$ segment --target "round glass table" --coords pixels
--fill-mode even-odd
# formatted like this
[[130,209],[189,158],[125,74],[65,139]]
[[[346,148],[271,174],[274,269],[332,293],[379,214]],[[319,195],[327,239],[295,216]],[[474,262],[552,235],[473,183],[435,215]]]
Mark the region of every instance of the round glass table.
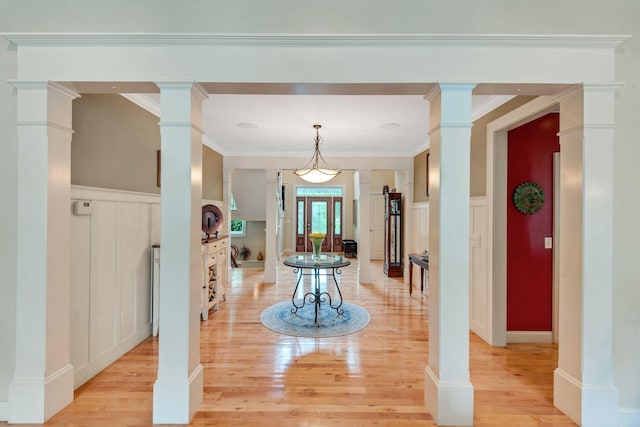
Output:
[[[310,253],[304,253],[289,257],[284,260],[284,265],[289,266],[294,268],[294,273],[298,276],[295,288],[292,297],[293,308],[290,310],[294,314],[308,302],[315,305],[315,315],[314,322],[317,323],[317,317],[319,308],[321,303],[327,302],[331,308],[335,309],[339,316],[345,312],[341,307],[343,303],[342,296],[336,275],[342,274],[340,268],[348,266],[352,263],[341,255],[326,254],[314,255]],[[304,294],[301,303],[296,300],[296,295],[300,286],[303,276],[312,276],[312,281],[313,289]],[[327,291],[321,291],[321,276],[326,276],[332,278],[337,292],[333,299],[331,294]]]

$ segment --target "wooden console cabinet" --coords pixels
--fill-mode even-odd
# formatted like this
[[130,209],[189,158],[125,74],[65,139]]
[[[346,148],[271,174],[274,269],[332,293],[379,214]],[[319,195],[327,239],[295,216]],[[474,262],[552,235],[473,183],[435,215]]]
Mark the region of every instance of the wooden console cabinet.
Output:
[[229,236],[222,236],[216,239],[203,240],[201,253],[202,255],[202,280],[201,307],[202,317],[203,321],[208,319],[208,314],[211,309],[217,310],[220,302],[226,300],[226,288],[228,280],[229,250]]
[[385,213],[384,260],[383,269],[385,274],[389,277],[403,277],[402,252],[402,197],[401,193],[385,191]]

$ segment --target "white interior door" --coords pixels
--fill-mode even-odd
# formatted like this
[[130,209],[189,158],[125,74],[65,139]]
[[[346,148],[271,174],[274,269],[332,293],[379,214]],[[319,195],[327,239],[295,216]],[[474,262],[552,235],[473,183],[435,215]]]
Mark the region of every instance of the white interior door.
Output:
[[370,213],[371,237],[370,260],[384,260],[384,216],[385,212],[384,205],[384,194],[372,194],[370,197]]

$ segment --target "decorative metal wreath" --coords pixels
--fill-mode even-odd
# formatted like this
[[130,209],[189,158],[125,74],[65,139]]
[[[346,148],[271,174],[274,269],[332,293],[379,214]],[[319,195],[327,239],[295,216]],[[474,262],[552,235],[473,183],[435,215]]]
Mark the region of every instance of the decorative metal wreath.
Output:
[[543,206],[545,198],[543,189],[537,184],[530,181],[520,183],[514,190],[512,198],[515,208],[523,214],[529,215],[537,213]]

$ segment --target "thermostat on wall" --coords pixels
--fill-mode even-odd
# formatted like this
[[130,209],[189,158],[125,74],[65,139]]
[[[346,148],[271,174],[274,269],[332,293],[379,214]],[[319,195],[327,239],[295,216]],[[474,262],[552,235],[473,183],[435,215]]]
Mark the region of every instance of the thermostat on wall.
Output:
[[94,208],[94,202],[87,200],[79,200],[73,202],[73,213],[76,215],[92,215]]

